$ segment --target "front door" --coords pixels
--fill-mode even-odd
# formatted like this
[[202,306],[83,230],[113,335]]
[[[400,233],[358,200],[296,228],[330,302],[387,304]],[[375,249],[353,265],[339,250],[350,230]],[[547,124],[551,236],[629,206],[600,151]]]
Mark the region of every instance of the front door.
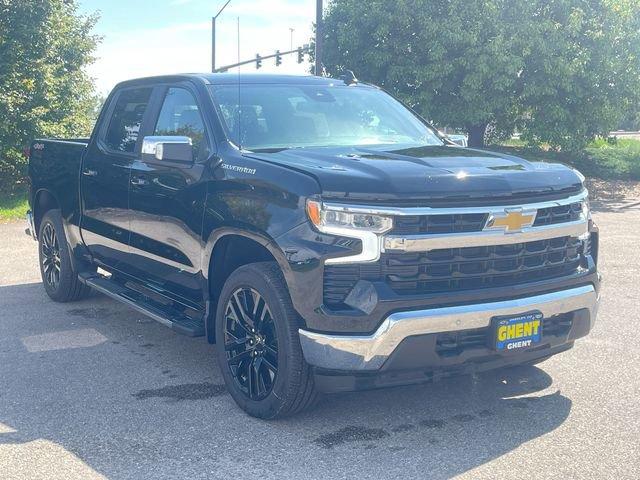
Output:
[[105,115],[100,121],[103,126],[91,143],[83,161],[80,180],[83,204],[81,222],[82,237],[94,259],[105,266],[120,269],[127,260],[129,239],[129,226],[128,195],[131,167],[140,150],[139,132],[151,98],[152,88],[126,88],[116,92],[109,102]]
[[193,162],[187,165],[153,158],[136,159],[131,168],[129,199],[131,234],[129,242],[131,255],[128,263],[132,273],[146,284],[163,293],[200,304],[203,300],[202,289],[201,257],[203,249],[202,234],[203,211],[206,198],[206,183],[202,180],[207,171],[206,162],[212,150],[198,103],[188,86],[167,86],[161,94],[161,105],[150,124],[154,128],[145,128],[145,134],[156,136],[186,136],[191,138],[193,145]]

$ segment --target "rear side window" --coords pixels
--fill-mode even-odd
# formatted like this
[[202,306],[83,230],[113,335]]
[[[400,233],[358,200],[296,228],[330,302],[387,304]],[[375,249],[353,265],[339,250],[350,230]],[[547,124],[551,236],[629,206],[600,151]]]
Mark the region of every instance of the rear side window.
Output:
[[151,88],[138,88],[136,89],[129,89],[121,91],[117,98],[115,106],[106,132],[105,141],[106,145],[112,150],[128,153],[134,152],[144,114],[148,105],[152,90]]
[[187,90],[183,88],[169,88],[163,103],[154,132],[155,136],[186,136],[191,138],[194,152],[194,158],[197,160],[206,158],[208,151],[207,143],[205,140],[205,127],[196,101],[193,95]]

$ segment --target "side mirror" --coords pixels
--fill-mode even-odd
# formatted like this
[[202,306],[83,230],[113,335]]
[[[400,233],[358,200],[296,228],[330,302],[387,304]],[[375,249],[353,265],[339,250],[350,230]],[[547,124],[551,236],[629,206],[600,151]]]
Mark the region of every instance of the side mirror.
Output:
[[142,159],[146,161],[154,161],[178,163],[188,165],[193,164],[193,148],[191,138],[184,136],[147,136],[143,138],[142,151]]
[[446,137],[451,141],[463,147],[467,147],[468,145],[468,139],[466,135],[454,134],[447,135],[445,134]]

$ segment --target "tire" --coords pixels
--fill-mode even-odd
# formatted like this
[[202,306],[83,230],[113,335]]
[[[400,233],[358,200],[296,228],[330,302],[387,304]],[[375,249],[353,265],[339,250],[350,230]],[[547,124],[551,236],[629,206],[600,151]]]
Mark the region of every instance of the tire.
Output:
[[[293,415],[312,405],[317,397],[311,369],[304,359],[298,333],[302,321],[293,307],[282,272],[275,262],[253,263],[239,268],[229,276],[220,295],[216,315],[216,348],[218,363],[229,392],[239,407],[253,417],[271,419]],[[237,309],[240,304],[250,318],[243,318],[243,313]]]
[[63,227],[61,213],[58,209],[47,211],[40,224],[38,238],[40,271],[45,291],[52,300],[62,303],[75,301],[87,296],[91,289],[80,282],[77,273],[74,269],[70,257],[70,252]]

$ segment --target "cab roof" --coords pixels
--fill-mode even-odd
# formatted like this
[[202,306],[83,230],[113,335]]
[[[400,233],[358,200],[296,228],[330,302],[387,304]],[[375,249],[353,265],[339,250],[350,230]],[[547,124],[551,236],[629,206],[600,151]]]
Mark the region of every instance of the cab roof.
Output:
[[343,82],[343,80],[339,79],[309,75],[293,75],[250,73],[188,73],[181,74],[146,77],[129,80],[119,83],[117,87],[141,85],[141,84],[160,83],[183,81],[198,81],[204,84],[209,85],[250,84],[286,84],[290,85],[295,84],[330,85]]

